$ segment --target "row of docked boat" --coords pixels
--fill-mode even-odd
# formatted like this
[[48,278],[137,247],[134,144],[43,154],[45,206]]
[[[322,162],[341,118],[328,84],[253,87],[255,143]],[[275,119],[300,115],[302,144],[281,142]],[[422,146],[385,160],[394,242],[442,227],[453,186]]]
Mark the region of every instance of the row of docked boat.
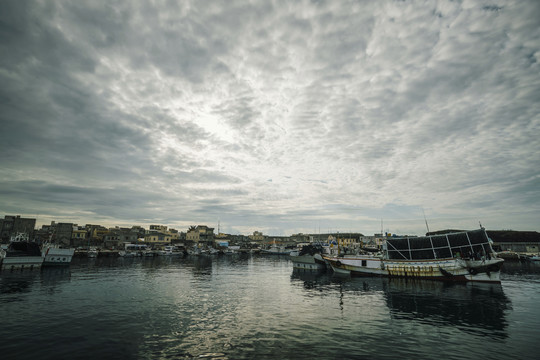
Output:
[[144,257],[167,256],[183,256],[184,254],[183,250],[174,246],[166,246],[161,250],[156,250],[148,249],[145,245],[141,245],[127,244],[124,250],[118,251],[118,256],[123,257]]
[[321,246],[317,249],[311,249],[302,254],[302,250],[290,254],[294,269],[321,269],[324,265],[332,269],[336,274],[351,276],[378,276],[427,279],[460,282],[472,281],[481,282],[500,282],[500,271],[504,261],[492,250],[492,242],[489,238],[484,228],[476,230],[421,237],[387,237],[383,243],[382,251],[375,253],[365,252],[354,254],[343,254],[339,252],[332,254],[328,247]]
[[23,270],[27,269],[32,270],[41,268],[43,266],[64,266],[70,264],[74,253],[74,249],[60,247],[56,244],[47,243],[40,246],[37,243],[28,241],[28,236],[25,234],[18,234],[11,238],[10,243],[2,247],[0,251],[0,265],[1,270]]

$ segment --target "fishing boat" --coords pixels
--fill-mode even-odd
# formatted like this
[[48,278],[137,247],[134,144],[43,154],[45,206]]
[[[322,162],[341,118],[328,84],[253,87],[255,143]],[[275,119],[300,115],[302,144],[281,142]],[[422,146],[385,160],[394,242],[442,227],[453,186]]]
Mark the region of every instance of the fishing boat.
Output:
[[184,254],[180,251],[174,246],[164,246],[163,250],[158,251],[157,255],[158,254],[160,256],[180,256]]
[[28,241],[28,234],[19,233],[11,238],[10,242],[6,248],[2,248],[0,254],[1,270],[21,270],[30,269],[28,270],[40,269],[43,263],[44,258],[43,258],[38,243]]
[[129,257],[141,257],[143,256],[143,252],[147,249],[147,245],[145,244],[138,244],[124,243],[124,250],[120,250],[118,253],[119,256],[128,258]]
[[459,282],[473,281],[484,282],[500,282],[500,270],[504,260],[498,257],[492,248],[490,240],[484,228],[477,230],[421,237],[390,237],[385,240],[382,253],[378,254],[371,253],[352,255],[323,255],[324,259],[328,262],[336,274],[398,277],[409,278],[419,278]]
[[75,251],[75,249],[71,248],[62,248],[57,244],[47,243],[42,246],[41,250],[42,256],[44,259],[43,266],[69,266]]
[[293,264],[294,269],[321,270],[325,269],[326,265],[324,260],[321,255],[323,252],[323,247],[319,245],[305,245],[298,249],[290,252],[289,256]]
[[88,258],[97,258],[99,254],[99,250],[97,248],[93,247],[91,247],[90,249],[89,247],[87,254]]
[[277,245],[274,240],[274,242],[269,248],[265,249],[260,249],[260,254],[282,255],[287,255],[291,252],[288,250],[283,246],[277,246]]
[[120,250],[118,253],[119,257],[128,258],[139,256],[137,252],[125,250]]

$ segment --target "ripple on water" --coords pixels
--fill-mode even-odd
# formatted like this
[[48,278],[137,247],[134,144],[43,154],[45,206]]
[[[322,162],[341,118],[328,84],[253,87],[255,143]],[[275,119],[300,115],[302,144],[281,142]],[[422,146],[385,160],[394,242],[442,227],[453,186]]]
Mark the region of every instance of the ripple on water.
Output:
[[290,261],[286,259],[252,256],[235,262],[227,258],[183,259],[160,261],[136,260],[78,261],[66,272],[43,272],[28,276],[0,274],[0,336],[3,340],[2,358],[32,359],[111,357],[122,359],[217,358],[242,359],[263,358],[357,358],[361,357],[430,359],[440,357],[460,359],[533,357],[540,314],[537,303],[540,293],[540,274],[524,272],[503,274],[503,286],[468,285],[375,278],[336,279],[331,274],[293,271]]

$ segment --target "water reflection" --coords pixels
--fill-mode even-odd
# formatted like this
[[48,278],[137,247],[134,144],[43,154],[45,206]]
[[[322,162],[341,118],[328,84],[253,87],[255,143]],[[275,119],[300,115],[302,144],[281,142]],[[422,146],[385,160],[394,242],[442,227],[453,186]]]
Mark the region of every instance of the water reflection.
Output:
[[326,272],[326,270],[320,270],[298,269],[294,268],[291,277],[291,282],[302,283],[305,289],[321,289],[333,283],[331,273]]
[[213,258],[210,256],[189,256],[184,259],[184,266],[192,270],[193,275],[199,279],[209,278],[212,273],[212,262]]
[[495,336],[506,337],[507,322],[505,318],[506,311],[511,309],[511,303],[504,293],[501,284],[481,284],[477,283],[457,284],[450,283],[418,280],[414,281],[402,279],[391,279],[386,281],[384,295],[392,317],[398,319],[403,319],[458,326],[467,331],[481,330]]
[[251,258],[251,254],[247,253],[236,253],[234,254],[228,254],[221,256],[217,258],[220,263],[233,266],[246,266],[248,265]]
[[[14,272],[9,272],[5,271],[0,274],[0,294],[18,294],[30,292],[33,284],[40,275],[40,273],[35,271],[29,272],[20,271]],[[7,302],[18,301],[22,299],[17,296],[15,297],[8,296],[1,298],[3,302]]]
[[487,336],[499,338],[505,338],[508,325],[506,318],[507,311],[512,309],[511,302],[505,294],[501,284],[488,284],[476,283],[458,284],[424,280],[373,278],[348,278],[336,277],[324,272],[301,271],[294,270],[291,276],[291,283],[302,283],[305,290],[312,294],[318,294],[322,296],[331,292],[336,293],[341,311],[351,298],[351,294],[359,298],[372,296],[381,297],[389,310],[390,319],[415,321],[425,324],[456,327],[464,331],[475,332]]
[[52,287],[56,286],[60,284],[71,280],[71,270],[68,266],[64,267],[53,267],[43,268],[41,274],[41,284],[45,286]]
[[[540,261],[536,261],[518,262],[505,261],[502,268],[502,273],[510,275],[536,275],[540,274]],[[502,278],[504,279],[504,274]]]

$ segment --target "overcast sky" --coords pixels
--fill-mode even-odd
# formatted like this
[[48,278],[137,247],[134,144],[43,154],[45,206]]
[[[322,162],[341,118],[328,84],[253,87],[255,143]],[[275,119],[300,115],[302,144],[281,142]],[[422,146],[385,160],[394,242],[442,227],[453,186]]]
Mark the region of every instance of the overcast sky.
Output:
[[540,230],[540,2],[536,1],[151,1],[15,1],[1,1],[0,19],[0,215],[36,216],[39,224],[55,221],[123,226],[161,224],[185,231],[189,225],[205,224],[233,234],[249,234],[256,230],[271,235],[336,231],[357,231],[369,235],[382,230],[402,234],[424,234],[424,212],[431,230],[477,228],[479,220],[487,229]]

